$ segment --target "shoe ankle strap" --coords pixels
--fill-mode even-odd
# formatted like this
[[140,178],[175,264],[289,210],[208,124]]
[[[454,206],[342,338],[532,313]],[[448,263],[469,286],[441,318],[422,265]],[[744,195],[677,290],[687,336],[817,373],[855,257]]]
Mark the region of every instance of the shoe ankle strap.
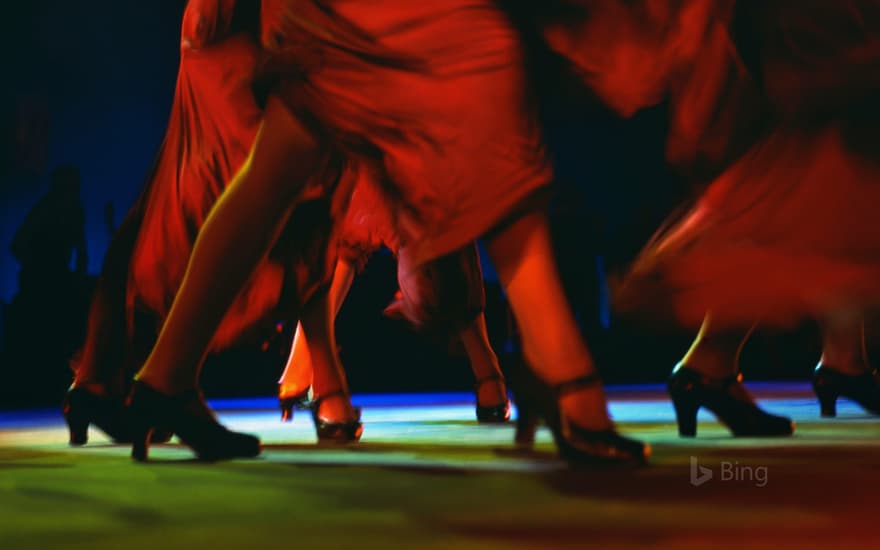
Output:
[[581,389],[598,385],[601,385],[601,378],[598,373],[593,373],[560,383],[551,388],[558,399],[568,394],[573,393]]
[[705,375],[685,365],[679,367],[673,372],[673,376],[680,372],[688,380],[694,380],[701,385],[725,389],[732,385],[742,383],[743,379],[742,371],[738,371],[730,375],[718,378],[713,378]]

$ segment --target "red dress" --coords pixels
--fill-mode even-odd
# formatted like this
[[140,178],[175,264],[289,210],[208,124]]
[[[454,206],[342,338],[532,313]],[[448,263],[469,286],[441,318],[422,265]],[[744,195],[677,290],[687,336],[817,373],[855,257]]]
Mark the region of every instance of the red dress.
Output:
[[[184,274],[197,233],[217,198],[247,157],[262,114],[251,90],[261,63],[260,47],[245,33],[222,39],[226,17],[215,18],[208,14],[206,20],[219,23],[206,26],[198,22],[197,2],[190,5],[184,20],[184,38],[175,97],[166,135],[154,170],[138,204],[139,227],[131,257],[126,290],[129,316],[136,307],[165,318]],[[382,177],[364,163],[348,162],[333,196],[333,218],[327,217],[320,203],[309,203],[296,212],[267,260],[262,262],[227,313],[211,345],[215,349],[229,345],[250,329],[296,315],[296,310],[330,274],[336,255],[360,265],[383,244],[397,253],[399,247],[392,202],[380,184]],[[475,253],[463,251],[465,270],[411,267],[401,279],[410,311],[440,311],[436,318],[461,317],[455,304],[466,304],[466,314],[482,306],[482,279],[473,268]],[[453,288],[443,280],[463,281],[465,290],[459,297],[435,289]],[[408,318],[416,324],[428,324],[429,318],[413,315]],[[315,187],[331,183],[336,177],[329,176]],[[428,307],[409,299],[427,300]]]
[[655,316],[671,316],[683,324],[696,328],[707,311],[716,326],[743,326],[758,321],[785,326],[809,316],[822,316],[837,309],[877,307],[880,303],[880,226],[877,222],[880,187],[880,122],[875,105],[880,98],[880,2],[873,0],[830,2],[797,2],[788,0],[761,5],[753,21],[761,39],[759,60],[768,106],[773,115],[773,129],[720,175],[686,214],[664,231],[643,252],[616,293],[621,310],[649,312]]
[[279,81],[273,92],[308,124],[332,147],[384,174],[395,203],[396,233],[417,265],[461,248],[503,220],[549,183],[551,176],[535,123],[528,114],[520,44],[506,17],[491,0],[264,0],[262,4],[263,43]]
[[350,263],[361,269],[372,254],[384,246],[396,254],[399,246],[394,224],[394,215],[390,199],[383,190],[377,178],[362,166],[349,168],[343,176],[344,180],[338,192],[342,193],[351,188],[349,202],[337,229],[337,242],[339,259]]
[[740,145],[753,135],[763,112],[758,88],[748,75],[728,31],[735,10],[732,0],[657,0],[638,2],[623,0],[560,0],[572,9],[564,15],[544,22],[542,32],[549,46],[569,61],[571,69],[609,106],[624,117],[668,99],[670,107],[666,157],[672,165],[692,177],[702,178],[741,152]]
[[[143,220],[131,261],[128,289],[129,311],[133,307],[143,308],[163,318],[167,314],[184,274],[196,235],[217,198],[247,157],[260,120],[261,111],[254,100],[250,87],[258,61],[259,47],[245,35],[239,35],[201,49],[182,48],[179,73],[168,128],[152,175],[145,191]],[[219,332],[217,344],[227,343],[229,333],[239,331],[234,325],[247,325],[249,320],[240,318],[245,309],[258,312],[276,306],[280,292],[281,270],[261,268],[255,278],[259,282],[249,287],[232,307]]]
[[[162,318],[167,314],[183,277],[196,236],[220,193],[242,165],[250,150],[263,112],[254,99],[252,88],[261,53],[256,40],[247,34],[238,34],[197,49],[192,48],[189,40],[184,42],[174,100],[166,134],[155,167],[141,198],[143,218],[131,257],[127,295],[129,316],[138,307]],[[228,345],[249,329],[274,321],[306,299],[329,274],[334,255],[326,253],[331,231],[328,214],[315,205],[306,205],[292,221],[269,258],[260,264],[225,316],[212,344],[214,349]]]
[[[337,228],[337,247],[339,258],[361,268],[372,254],[384,246],[393,252],[398,260],[397,276],[400,289],[399,297],[388,310],[392,315],[402,317],[417,329],[442,334],[455,334],[474,320],[485,308],[485,295],[479,257],[475,242],[449,254],[421,263],[416,263],[408,248],[399,246],[391,204],[376,178],[365,169],[353,169],[343,177],[354,181],[349,204]],[[339,188],[347,187],[344,182]]]

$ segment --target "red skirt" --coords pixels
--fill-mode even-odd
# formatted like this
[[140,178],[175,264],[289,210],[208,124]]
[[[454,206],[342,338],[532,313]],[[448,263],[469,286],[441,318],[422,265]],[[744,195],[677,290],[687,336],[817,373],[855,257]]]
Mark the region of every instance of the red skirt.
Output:
[[397,254],[399,244],[395,228],[392,201],[385,192],[376,177],[362,166],[348,169],[343,176],[344,180],[352,181],[340,183],[340,193],[345,193],[350,189],[350,200],[337,228],[337,241],[339,259],[355,265],[358,269],[362,269],[369,257],[383,246]]
[[304,123],[310,123],[326,143],[360,162],[369,163],[388,180],[395,203],[395,230],[417,264],[462,248],[504,219],[550,181],[551,174],[536,126],[526,103],[522,56],[516,32],[491,0],[263,0],[263,43],[273,59],[269,65],[281,81],[274,91]]
[[[257,131],[262,113],[253,96],[252,87],[260,53],[259,46],[246,35],[238,35],[198,50],[182,48],[180,66],[170,120],[154,170],[144,191],[142,224],[132,253],[127,290],[127,310],[144,309],[163,319],[168,312],[181,282],[198,232],[218,197],[246,159]],[[327,276],[334,256],[326,253],[331,231],[328,217],[312,204],[295,217],[268,259],[260,264],[225,316],[212,344],[215,349],[229,345],[249,329],[270,322],[308,297]]]
[[[168,312],[182,280],[197,234],[219,195],[248,156],[262,113],[253,96],[252,87],[259,61],[259,47],[243,34],[197,50],[183,49],[172,113],[157,163],[139,202],[140,226],[131,259],[127,289],[128,312],[141,308],[163,319]],[[295,212],[267,260],[261,263],[228,311],[211,345],[215,349],[228,346],[249,330],[273,323],[279,318],[289,318],[329,275],[337,250],[340,258],[362,265],[379,247],[385,246],[397,253],[399,246],[390,199],[381,183],[381,177],[363,163],[350,164],[342,175],[333,202],[346,206],[330,218],[323,203],[308,203]],[[419,284],[420,295],[436,296],[423,277],[406,277],[407,285]],[[414,312],[432,309],[417,302],[408,302]],[[472,291],[456,299],[470,303]],[[414,323],[426,322],[423,316],[409,318]],[[438,282],[451,278],[460,278],[457,272]],[[328,185],[336,176],[326,176]],[[478,276],[474,284],[482,286]]]
[[361,167],[343,175],[345,181],[340,186],[340,193],[351,184],[350,202],[337,227],[337,247],[339,258],[362,268],[371,255],[384,246],[393,252],[398,260],[398,282],[400,289],[399,298],[386,310],[390,315],[404,319],[419,330],[447,335],[456,333],[473,321],[485,308],[485,295],[477,247],[473,243],[449,254],[421,263],[416,263],[407,247],[401,248],[394,227],[391,202],[376,177]]
[[388,310],[393,314],[404,318],[418,330],[440,334],[447,336],[456,335],[476,319],[485,309],[485,294],[477,245],[472,243],[463,248],[425,263],[415,265],[406,248],[400,250],[398,268],[399,298]]
[[632,2],[625,0],[564,0],[576,10],[566,17],[546,22],[542,30],[549,47],[568,60],[570,67],[601,100],[620,114],[627,117],[642,109],[668,99],[670,110],[666,157],[675,168],[693,177],[703,179],[714,175],[752,143],[761,118],[765,113],[760,92],[738,55],[729,31],[733,2],[717,0],[657,0],[650,2]]
[[841,127],[832,125],[816,133],[781,129],[757,145],[712,184],[693,209],[640,255],[628,277],[616,291],[616,305],[621,312],[639,312],[666,319],[670,318],[695,329],[708,311],[717,327],[749,326],[756,321],[786,327],[808,317],[821,317],[834,310],[880,306],[880,226],[877,222],[877,206],[880,202],[880,158],[868,158],[848,149]]
[[775,115],[777,129],[757,143],[708,187],[694,207],[646,248],[617,292],[617,305],[622,311],[650,313],[655,317],[671,317],[688,326],[697,327],[707,312],[716,326],[747,326],[757,321],[786,327],[806,317],[821,317],[840,309],[880,307],[880,225],[876,222],[880,193],[880,123],[875,106],[880,97],[880,1],[800,2],[785,0],[759,5],[753,15],[754,28],[760,31],[760,64],[770,109]]

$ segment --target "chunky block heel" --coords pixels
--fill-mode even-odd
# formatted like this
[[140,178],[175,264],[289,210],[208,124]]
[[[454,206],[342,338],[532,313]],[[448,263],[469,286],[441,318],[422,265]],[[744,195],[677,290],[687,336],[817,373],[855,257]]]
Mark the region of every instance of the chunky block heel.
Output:
[[85,445],[88,441],[88,431],[89,421],[88,417],[78,415],[74,412],[65,409],[65,419],[68,427],[69,435],[69,444],[72,446],[80,446]]
[[697,432],[697,417],[699,406],[693,401],[687,397],[683,396],[674,396],[673,394],[672,399],[677,421],[679,434],[682,437],[695,437]]
[[686,366],[681,366],[674,371],[668,383],[668,390],[674,404],[680,435],[684,437],[695,437],[697,429],[697,413],[700,407],[704,407],[712,412],[731,432],[735,437],[767,437],[792,435],[795,425],[790,418],[769,414],[758,407],[742,384],[742,378],[739,374],[720,379],[711,379]]
[[129,403],[129,412],[133,428],[132,457],[135,461],[142,462],[148,459],[150,442],[156,427],[160,426],[169,433],[175,433],[182,443],[190,447],[200,460],[213,461],[237,458],[253,458],[261,453],[260,439],[250,435],[229,431],[217,421],[205,402],[200,392],[193,390],[171,396],[160,393],[143,382],[135,381]]
[[836,417],[836,402],[839,397],[844,397],[853,401],[859,405],[866,411],[873,414],[880,414],[880,375],[876,369],[859,375],[848,375],[821,364],[814,370],[813,383],[813,388],[819,400],[821,416],[826,417]]

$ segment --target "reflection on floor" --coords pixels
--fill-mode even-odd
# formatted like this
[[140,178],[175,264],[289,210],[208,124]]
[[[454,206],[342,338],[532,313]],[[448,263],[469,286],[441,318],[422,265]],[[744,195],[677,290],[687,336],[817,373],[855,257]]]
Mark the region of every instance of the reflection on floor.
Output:
[[734,439],[708,414],[701,412],[698,438],[684,440],[676,436],[673,411],[660,386],[611,387],[611,411],[622,432],[650,441],[655,451],[650,468],[572,470],[555,458],[549,432],[540,431],[536,453],[516,453],[511,444],[514,427],[476,425],[471,394],[429,394],[356,397],[366,423],[362,443],[344,447],[317,445],[308,413],[298,413],[291,424],[281,424],[274,398],[212,401],[222,421],[234,429],[260,434],[266,448],[261,459],[212,465],[193,462],[189,451],[175,443],[153,447],[151,465],[131,464],[126,446],[113,445],[93,428],[88,446],[70,449],[63,420],[57,411],[0,412],[0,495],[6,511],[0,515],[0,548],[153,546],[274,547],[342,546],[421,547],[578,547],[591,543],[605,548],[648,543],[679,548],[751,545],[800,548],[880,540],[880,513],[874,506],[880,486],[880,419],[866,415],[854,404],[841,400],[838,419],[820,419],[817,402],[806,384],[754,384],[750,386],[767,410],[796,419],[796,436],[778,439]]

